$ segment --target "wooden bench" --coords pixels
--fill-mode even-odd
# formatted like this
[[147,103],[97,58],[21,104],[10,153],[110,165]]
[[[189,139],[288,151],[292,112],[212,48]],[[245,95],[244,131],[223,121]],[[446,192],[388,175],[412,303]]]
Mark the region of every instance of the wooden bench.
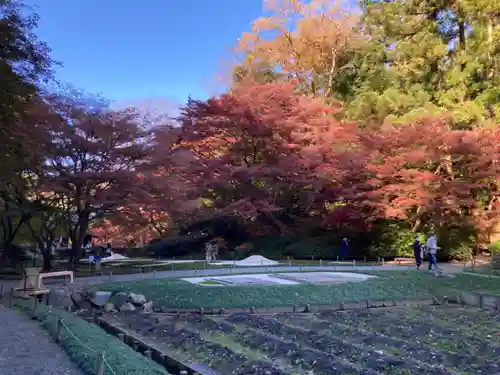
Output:
[[56,277],[65,276],[65,277],[69,276],[70,278],[70,282],[73,283],[74,281],[74,272],[72,271],[58,271],[54,272],[38,273],[36,288],[41,289],[45,288],[43,281],[44,278]]
[[23,279],[19,283],[14,289],[13,292],[17,295],[23,297],[27,297],[33,295],[37,295],[49,293],[46,287],[41,288],[37,286],[38,282],[38,277],[40,273],[41,268],[31,267],[26,267],[23,272]]

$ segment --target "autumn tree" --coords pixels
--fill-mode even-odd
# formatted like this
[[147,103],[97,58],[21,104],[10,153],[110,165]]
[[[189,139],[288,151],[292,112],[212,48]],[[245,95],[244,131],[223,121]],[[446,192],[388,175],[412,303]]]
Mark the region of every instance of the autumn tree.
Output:
[[234,76],[239,80],[245,76],[262,82],[284,77],[295,80],[303,92],[328,98],[335,95],[342,84],[341,74],[348,74],[352,67],[349,59],[353,46],[362,40],[357,33],[352,32],[357,20],[356,15],[339,1],[323,0],[304,1],[300,0],[277,1],[271,0],[263,2],[271,15],[254,20],[251,32],[245,32],[238,41],[236,52],[242,64],[235,69]]
[[13,0],[0,0],[0,7],[0,71],[0,142],[2,146],[2,163],[0,170],[2,181],[6,180],[9,176],[37,160],[39,137],[44,135],[43,128],[41,134],[40,111],[44,111],[43,94],[40,88],[40,83],[51,78],[53,62],[50,57],[50,50],[47,45],[39,40],[34,33],[38,22],[38,16],[30,11],[21,1]]
[[204,101],[190,100],[183,110],[179,121],[182,125],[182,136],[181,147],[191,153],[190,174],[200,188],[197,192],[213,212],[241,215],[248,217],[264,217],[283,233],[287,227],[277,218],[281,215],[296,216],[307,214],[313,203],[314,193],[319,182],[308,170],[311,159],[308,154],[318,136],[341,126],[332,116],[337,112],[321,100],[301,95],[291,83],[276,83],[260,84],[253,82],[247,82],[237,86],[226,94]]
[[64,225],[72,242],[71,261],[76,262],[81,254],[81,247],[91,222],[117,210],[132,193],[137,176],[136,168],[145,160],[147,144],[144,138],[145,134],[137,123],[137,119],[133,110],[113,111],[97,106],[89,108],[88,103],[81,103],[70,98],[55,98],[53,104],[54,111],[58,114],[58,122],[54,127],[51,141],[46,145],[49,153],[43,178],[44,183],[43,188],[53,205],[64,212]]
[[403,126],[390,126],[368,135],[364,133],[362,145],[365,149],[362,174],[366,177],[357,185],[358,196],[365,206],[371,206],[377,218],[394,219],[409,221],[415,232],[424,228],[447,229],[449,238],[451,227],[464,232],[468,228],[473,231],[474,241],[479,243],[478,235],[491,229],[491,218],[498,214],[492,202],[498,199],[498,181],[500,170],[497,163],[499,155],[497,132],[488,130],[452,130],[449,122],[442,118],[428,118]]

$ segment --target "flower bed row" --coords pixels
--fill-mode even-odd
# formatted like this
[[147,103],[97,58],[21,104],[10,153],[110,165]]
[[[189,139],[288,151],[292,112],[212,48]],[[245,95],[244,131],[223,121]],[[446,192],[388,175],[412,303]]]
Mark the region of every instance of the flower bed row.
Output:
[[[59,343],[69,356],[87,375],[97,375],[98,357],[102,352],[108,365],[104,365],[104,375],[168,375],[167,371],[153,361],[149,360],[97,326],[67,312],[43,305],[38,305],[36,309],[36,318],[46,330],[55,337],[59,333]],[[31,317],[32,311],[32,301],[25,299],[14,299],[13,304]],[[58,325],[58,319],[62,319],[64,326]]]

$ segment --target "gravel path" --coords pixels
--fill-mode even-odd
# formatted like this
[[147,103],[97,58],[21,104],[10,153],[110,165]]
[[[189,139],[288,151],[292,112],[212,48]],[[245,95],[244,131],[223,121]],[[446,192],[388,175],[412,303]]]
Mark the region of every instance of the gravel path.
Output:
[[74,364],[71,361],[63,351],[53,340],[37,323],[32,321],[14,310],[8,309],[0,304],[0,375],[83,375],[83,372]]

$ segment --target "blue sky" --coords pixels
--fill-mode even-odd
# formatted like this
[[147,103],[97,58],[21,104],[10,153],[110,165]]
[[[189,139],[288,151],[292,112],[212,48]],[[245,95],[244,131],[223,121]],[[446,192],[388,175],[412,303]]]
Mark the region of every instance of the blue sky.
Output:
[[262,14],[262,0],[46,0],[27,0],[26,4],[35,5],[40,18],[38,36],[50,45],[54,59],[60,61],[64,66],[57,71],[57,79],[90,92],[101,93],[106,97],[119,102],[163,101],[184,102],[189,95],[198,98],[205,98],[217,89],[216,74],[228,68],[229,50],[243,31],[249,30],[252,21]]

